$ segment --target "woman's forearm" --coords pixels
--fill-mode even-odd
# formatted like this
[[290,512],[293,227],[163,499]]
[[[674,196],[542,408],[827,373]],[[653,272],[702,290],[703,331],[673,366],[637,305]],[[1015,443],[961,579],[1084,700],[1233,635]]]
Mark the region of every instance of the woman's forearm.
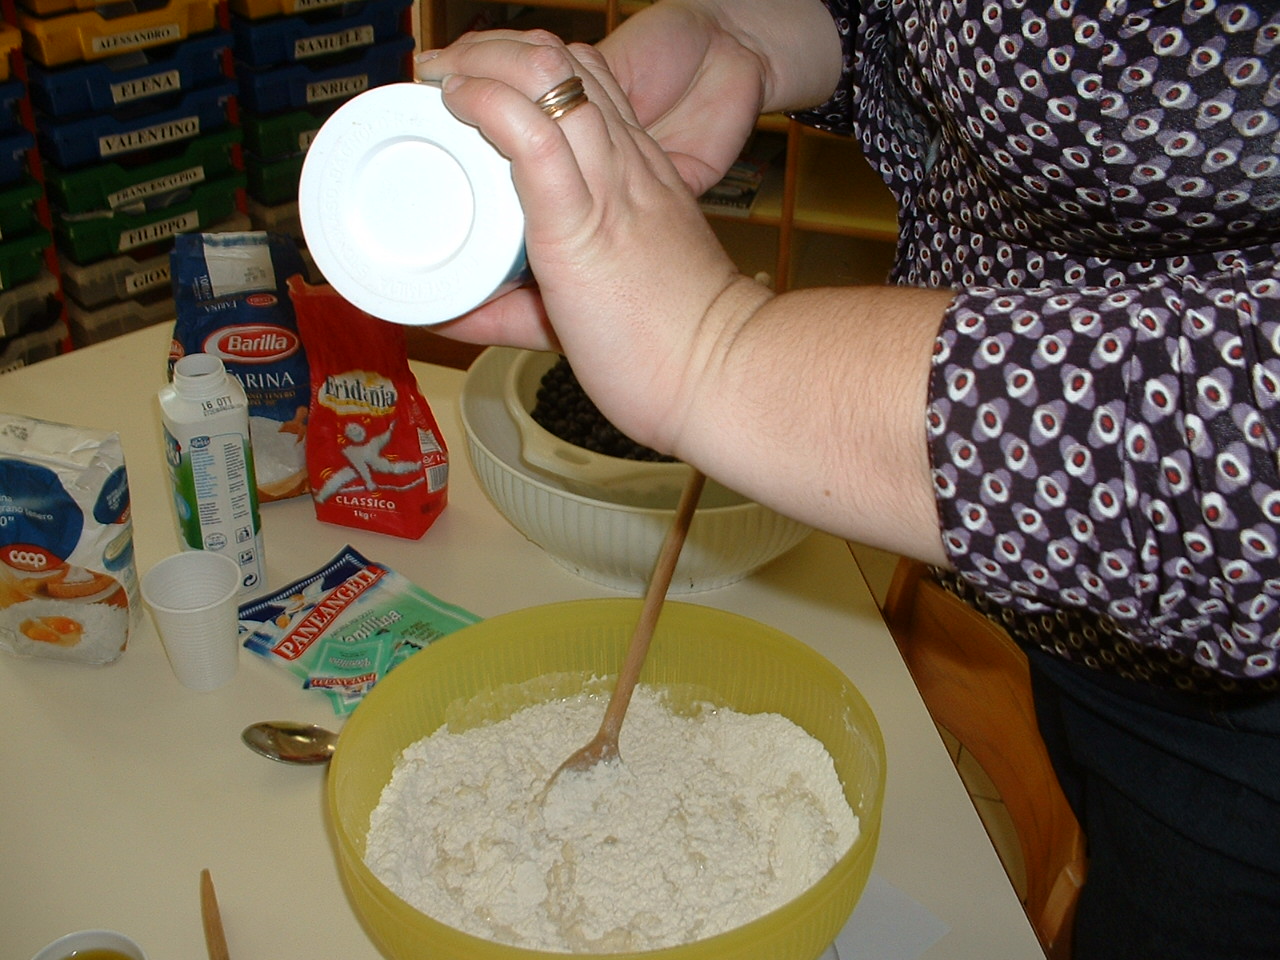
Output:
[[930,470],[925,412],[935,334],[952,294],[942,291],[887,287],[821,288],[763,298],[742,280],[717,300],[687,361],[686,388],[674,408],[684,412],[669,441],[672,451],[755,499],[784,508],[790,515],[843,536],[943,565],[947,562],[942,549]]

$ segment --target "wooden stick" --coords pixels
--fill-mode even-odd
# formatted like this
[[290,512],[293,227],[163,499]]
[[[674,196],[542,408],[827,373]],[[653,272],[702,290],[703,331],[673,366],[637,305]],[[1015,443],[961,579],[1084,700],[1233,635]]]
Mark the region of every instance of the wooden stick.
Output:
[[216,896],[211,878],[210,871],[206,868],[201,871],[200,883],[202,919],[209,960],[230,960]]

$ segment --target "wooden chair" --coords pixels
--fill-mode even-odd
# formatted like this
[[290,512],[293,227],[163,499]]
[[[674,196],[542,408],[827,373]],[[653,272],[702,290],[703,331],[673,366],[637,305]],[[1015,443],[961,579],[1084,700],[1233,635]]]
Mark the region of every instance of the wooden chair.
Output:
[[898,563],[882,607],[885,619],[935,723],[952,734],[986,772],[999,793],[1013,823],[1026,868],[1025,910],[1049,960],[1069,959],[1075,903],[1086,871],[1083,835],[1059,785],[1036,724],[1026,656],[1000,627],[938,584],[922,563],[902,558]]

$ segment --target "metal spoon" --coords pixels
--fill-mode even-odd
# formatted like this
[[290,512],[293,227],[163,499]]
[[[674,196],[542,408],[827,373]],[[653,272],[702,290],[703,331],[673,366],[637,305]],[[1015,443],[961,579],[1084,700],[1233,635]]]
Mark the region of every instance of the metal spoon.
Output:
[[242,740],[250,749],[270,759],[285,763],[300,764],[326,764],[333,755],[338,739],[338,734],[318,726],[288,721],[267,721],[253,724],[242,731]]

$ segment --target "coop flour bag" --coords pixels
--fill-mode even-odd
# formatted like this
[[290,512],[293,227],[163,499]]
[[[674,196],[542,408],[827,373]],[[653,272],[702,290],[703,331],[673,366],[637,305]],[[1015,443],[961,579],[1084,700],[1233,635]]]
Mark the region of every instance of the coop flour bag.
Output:
[[289,281],[300,330],[308,352],[312,383],[307,455],[309,482],[318,520],[409,538],[421,537],[444,509],[447,500],[448,454],[440,429],[410,370],[403,327],[374,318],[348,302],[328,285],[309,285],[299,275]]
[[308,492],[305,453],[310,385],[308,361],[286,286],[288,277],[305,269],[294,239],[262,231],[179,234],[170,255],[176,317],[168,370],[184,355],[200,352],[216,355],[244,388],[249,405],[251,438],[260,502],[290,498]]
[[134,561],[128,480],[118,434],[0,413],[0,649],[19,655],[96,664],[111,663],[122,654],[138,610],[138,583]]

